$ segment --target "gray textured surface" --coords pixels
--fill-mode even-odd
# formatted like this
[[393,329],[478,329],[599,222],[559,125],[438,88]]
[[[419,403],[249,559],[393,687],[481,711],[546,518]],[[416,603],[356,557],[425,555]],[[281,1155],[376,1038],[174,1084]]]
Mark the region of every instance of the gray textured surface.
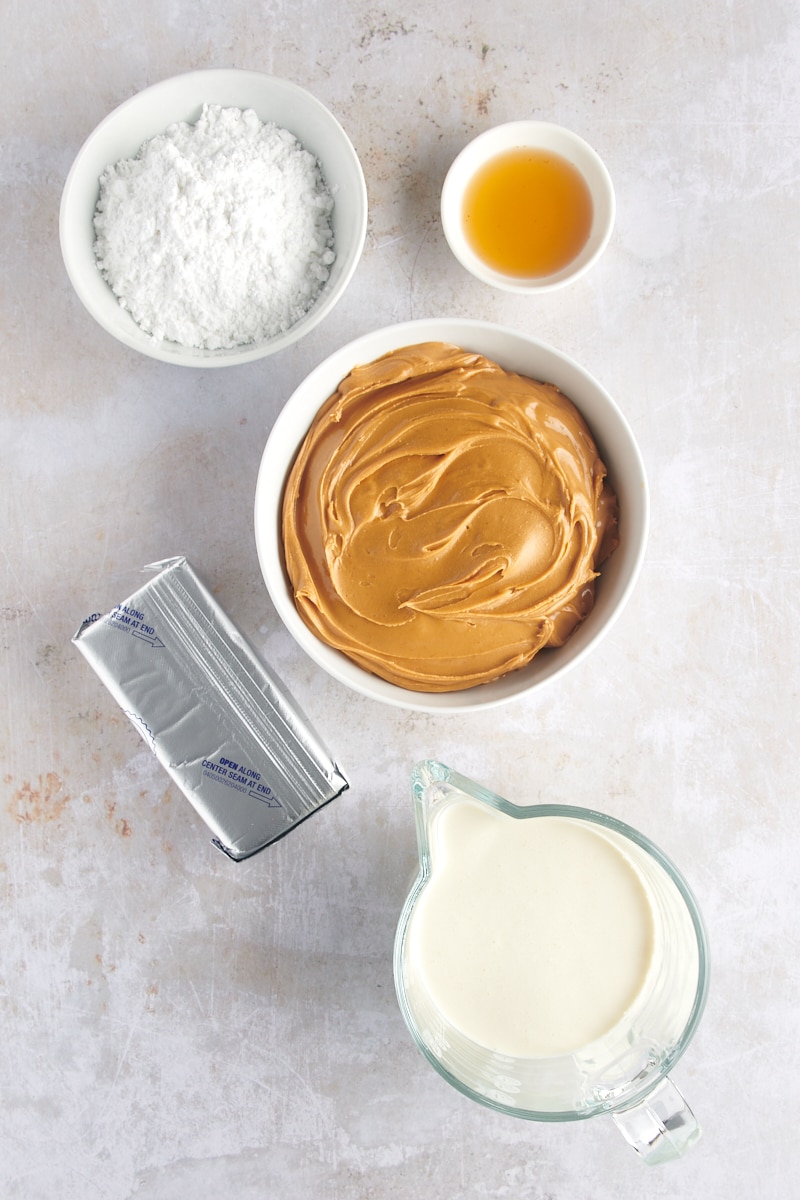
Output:
[[[5,101],[0,119],[0,305],[3,600],[0,617],[4,696],[0,830],[1,1188],[8,1200],[176,1200],[186,1195],[337,1200],[581,1200],[791,1197],[797,1173],[797,882],[798,479],[800,14],[795,3],[501,0],[383,7],[362,1],[287,3],[9,0],[0,55]],[[653,493],[649,555],[629,609],[595,655],[538,699],[463,718],[418,717],[357,698],[320,674],[280,627],[260,579],[251,526],[258,459],[275,414],[305,373],[345,340],[394,320],[441,315],[478,316],[523,329],[577,357],[619,401],[640,441]],[[408,772],[422,758],[437,757],[516,801],[547,799],[598,806],[642,829],[682,866],[706,913],[713,954],[712,992],[703,1026],[675,1074],[704,1127],[704,1138],[682,1163],[648,1171],[606,1120],[566,1127],[532,1126],[486,1112],[450,1091],[413,1048],[396,1005],[390,969],[394,926],[416,864]],[[225,371],[185,371],[136,356],[95,326],[72,292],[61,263],[57,227],[61,186],[80,143],[111,108],[152,81],[205,65],[253,68],[297,80],[333,109],[361,155],[372,209],[365,254],[344,301],[306,341],[271,360]],[[308,713],[352,780],[351,791],[262,855],[236,866],[210,846],[208,833],[69,642],[81,619],[129,594],[143,563],[185,552]],[[600,265],[573,288],[532,301],[492,292],[471,279],[449,255],[437,216],[438,192],[448,164],[469,137],[492,124],[529,115],[569,124],[601,152],[617,188],[618,228]]]

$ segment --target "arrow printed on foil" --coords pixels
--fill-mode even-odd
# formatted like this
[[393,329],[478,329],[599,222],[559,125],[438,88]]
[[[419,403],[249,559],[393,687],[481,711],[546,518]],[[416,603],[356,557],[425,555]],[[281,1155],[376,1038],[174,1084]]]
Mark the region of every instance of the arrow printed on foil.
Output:
[[276,798],[257,793],[251,789],[247,794],[252,798],[257,799],[268,807],[275,808],[280,808],[281,804]]
[[151,635],[140,631],[134,630],[132,632],[133,636],[145,641],[153,648],[165,648],[165,643],[156,635]]

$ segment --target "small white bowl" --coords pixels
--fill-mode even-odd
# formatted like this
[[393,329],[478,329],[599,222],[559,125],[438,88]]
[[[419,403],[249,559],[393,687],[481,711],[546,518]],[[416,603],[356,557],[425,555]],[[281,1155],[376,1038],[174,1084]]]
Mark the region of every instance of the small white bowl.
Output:
[[[396,706],[421,712],[452,713],[491,708],[542,688],[579,663],[596,647],[618,618],[634,587],[645,553],[649,520],[648,488],[640,452],[624,416],[606,391],[574,359],[522,333],[480,321],[443,318],[405,322],[364,335],[331,355],[305,378],[279,413],[265,447],[258,476],[255,501],[255,536],[261,571],[274,606],[297,643],[327,673],[362,695]],[[506,369],[557,385],[576,404],[590,427],[620,503],[620,543],[601,570],[593,609],[562,648],[541,650],[528,665],[493,681],[461,692],[419,693],[400,687],[371,674],[317,638],[299,616],[285,568],[281,532],[282,499],[287,475],[316,413],[354,366],[370,362],[391,350],[427,341],[449,342],[492,359]]]
[[[60,214],[60,242],[67,273],[81,301],[98,323],[122,343],[156,359],[184,366],[215,367],[246,363],[274,353],[296,342],[324,319],[344,293],[362,254],[367,224],[367,193],[362,169],[353,146],[339,123],[320,101],[292,82],[251,71],[214,69],[177,76],[151,86],[120,105],[106,117],[83,144],[68,175],[62,195]],[[99,178],[106,166],[135,156],[142,144],[178,121],[196,122],[205,103],[254,110],[260,120],[288,129],[319,160],[326,183],[335,196],[332,220],[336,258],[329,277],[313,307],[290,329],[262,343],[220,350],[193,348],[154,338],[139,327],[120,303],[101,274],[95,258],[93,217],[99,195]]]
[[[536,121],[516,121],[486,130],[467,145],[454,160],[446,176],[441,193],[441,218],[446,239],[457,260],[480,281],[508,292],[531,294],[548,292],[573,282],[586,273],[599,259],[610,239],[615,219],[615,197],[611,178],[604,164],[592,147],[572,131],[552,123]],[[516,148],[528,148],[549,151],[559,155],[581,173],[591,193],[593,214],[589,237],[579,254],[569,263],[553,274],[528,278],[521,278],[502,273],[487,265],[473,250],[464,233],[463,212],[465,191],[478,169],[497,155]]]

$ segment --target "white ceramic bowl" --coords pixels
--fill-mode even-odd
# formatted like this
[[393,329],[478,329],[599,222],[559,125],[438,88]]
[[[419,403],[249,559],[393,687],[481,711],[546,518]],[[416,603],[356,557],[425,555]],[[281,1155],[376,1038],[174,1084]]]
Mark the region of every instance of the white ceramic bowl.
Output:
[[[504,291],[529,294],[548,292],[577,280],[594,265],[608,244],[615,222],[615,196],[610,175],[596,152],[578,135],[559,125],[538,121],[516,121],[492,128],[479,135],[462,150],[453,162],[446,176],[441,193],[441,218],[446,239],[457,260],[479,280]],[[465,191],[478,169],[497,155],[516,148],[530,148],[554,152],[572,164],[582,175],[591,193],[593,208],[592,224],[588,240],[579,254],[559,271],[545,276],[521,279],[504,274],[488,266],[474,251],[465,236],[462,216]]]
[[[313,95],[291,82],[251,71],[216,69],[189,73],[157,83],[124,102],[102,121],[82,146],[66,180],[60,208],[60,236],[63,259],[70,279],[83,304],[98,323],[121,342],[153,358],[181,365],[213,367],[245,363],[272,354],[297,341],[322,321],[342,296],[356,268],[363,249],[367,222],[367,195],[363,173],[354,148],[337,120]],[[333,228],[336,258],[322,292],[310,311],[287,331],[261,343],[224,350],[202,350],[155,339],[141,329],[119,302],[99,271],[95,259],[93,217],[99,194],[99,177],[106,166],[135,155],[143,143],[177,121],[197,121],[204,103],[254,110],[260,119],[287,129],[320,161],[325,181],[334,194]]]
[[[644,468],[638,447],[623,415],[609,395],[579,364],[564,354],[524,334],[480,321],[442,318],[407,322],[369,333],[335,352],[307,376],[281,410],[266,444],[258,476],[255,503],[255,534],[260,565],[269,594],[282,620],[300,646],[326,672],[364,696],[415,711],[454,713],[497,706],[552,682],[586,657],[612,627],[630,596],[644,558],[649,520],[649,500]],[[526,666],[490,683],[453,693],[416,693],[377,678],[316,638],[298,615],[284,565],[280,525],[283,490],[289,469],[318,410],[354,366],[366,363],[394,349],[430,340],[446,341],[488,357],[506,368],[556,385],[575,402],[591,428],[620,504],[620,544],[600,571],[594,607],[563,648],[542,651]]]

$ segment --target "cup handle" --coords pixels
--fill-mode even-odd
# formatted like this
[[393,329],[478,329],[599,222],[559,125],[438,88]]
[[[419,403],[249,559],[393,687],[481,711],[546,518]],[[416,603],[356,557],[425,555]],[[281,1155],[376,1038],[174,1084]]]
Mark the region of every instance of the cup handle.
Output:
[[613,1120],[629,1143],[649,1166],[679,1158],[699,1139],[701,1132],[698,1122],[679,1089],[667,1076],[636,1105],[612,1113]]

